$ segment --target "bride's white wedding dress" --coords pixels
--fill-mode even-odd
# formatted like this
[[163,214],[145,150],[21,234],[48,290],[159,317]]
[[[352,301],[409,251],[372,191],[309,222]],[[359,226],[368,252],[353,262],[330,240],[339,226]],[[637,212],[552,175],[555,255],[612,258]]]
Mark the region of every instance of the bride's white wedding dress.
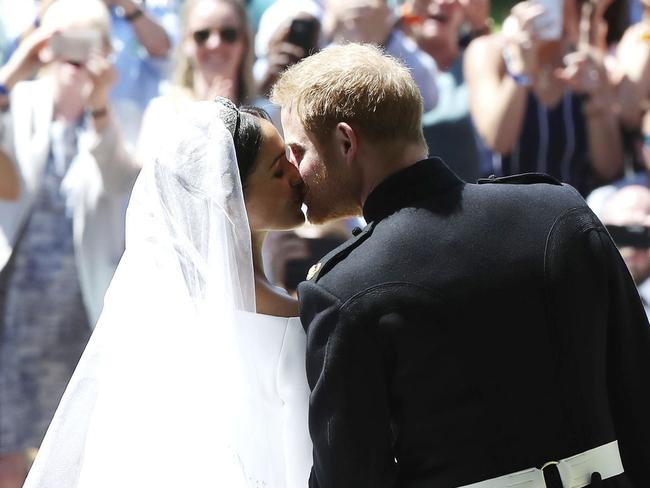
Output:
[[[309,391],[305,370],[305,334],[299,318],[284,318],[243,312],[239,332],[249,345],[244,351],[244,361],[253,367],[251,379],[257,378],[258,384],[248,392],[260,397],[254,401],[248,402],[248,406],[264,406],[258,411],[250,407],[246,413],[251,434],[259,443],[245,443],[240,452],[249,478],[250,486],[300,488],[306,488],[312,464],[312,449],[308,431],[308,405]],[[255,459],[261,454],[259,444],[275,447],[267,453],[268,459],[260,460]]]
[[161,150],[156,160],[146,163],[134,188],[127,213],[126,250],[107,293],[102,315],[61,401],[24,488],[288,488],[307,487],[312,451],[307,428],[308,389],[305,373],[305,335],[298,319],[273,317],[255,313],[255,293],[250,234],[231,134],[223,122],[222,104],[198,101],[161,139]]

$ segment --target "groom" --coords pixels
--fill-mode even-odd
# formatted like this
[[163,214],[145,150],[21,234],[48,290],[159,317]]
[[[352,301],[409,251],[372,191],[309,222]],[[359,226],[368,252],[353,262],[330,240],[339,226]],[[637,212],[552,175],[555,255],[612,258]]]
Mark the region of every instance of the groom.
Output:
[[493,178],[476,185],[463,183],[438,158],[429,159],[421,128],[422,99],[407,69],[373,47],[352,44],[325,49],[287,70],[276,85],[271,99],[282,107],[282,122],[291,161],[298,167],[307,187],[308,218],[315,223],[361,213],[369,225],[323,259],[300,286],[301,316],[308,338],[307,374],[311,389],[310,430],[314,446],[314,464],[310,481],[311,488],[444,488],[470,486],[474,488],[529,487],[650,487],[650,329],[634,285],[607,232],[574,190],[543,174]]

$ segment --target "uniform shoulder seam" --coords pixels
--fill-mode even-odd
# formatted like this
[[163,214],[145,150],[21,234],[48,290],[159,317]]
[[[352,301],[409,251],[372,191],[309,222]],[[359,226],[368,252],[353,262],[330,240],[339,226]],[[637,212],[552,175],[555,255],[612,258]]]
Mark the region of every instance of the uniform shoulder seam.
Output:
[[442,299],[442,294],[428,287],[409,282],[393,281],[391,282],[385,282],[373,285],[362,290],[356,293],[341,304],[340,309],[345,310],[351,308],[359,300],[369,293],[374,292],[383,288],[392,288],[397,287],[414,288],[429,294],[433,294]]

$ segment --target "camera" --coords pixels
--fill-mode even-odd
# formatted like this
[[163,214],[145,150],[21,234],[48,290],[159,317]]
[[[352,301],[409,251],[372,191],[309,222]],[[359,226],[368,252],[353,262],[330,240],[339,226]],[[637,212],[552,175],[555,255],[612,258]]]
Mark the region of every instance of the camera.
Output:
[[634,226],[630,225],[626,226],[606,225],[606,228],[618,248],[627,247],[631,247],[643,249],[650,248],[650,227],[640,226]]

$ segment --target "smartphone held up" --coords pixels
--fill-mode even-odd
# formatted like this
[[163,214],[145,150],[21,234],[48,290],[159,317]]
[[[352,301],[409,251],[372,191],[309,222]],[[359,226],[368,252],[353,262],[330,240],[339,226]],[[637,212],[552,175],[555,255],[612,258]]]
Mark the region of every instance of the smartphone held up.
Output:
[[55,33],[50,40],[49,46],[53,58],[79,64],[85,64],[88,60],[92,52],[101,49],[101,35],[98,30],[90,29],[79,29]]
[[296,18],[291,23],[287,41],[304,49],[306,54],[308,54],[315,48],[317,44],[320,24],[316,19],[310,18]]
[[562,37],[563,23],[563,0],[529,0],[531,4],[541,6],[544,12],[534,19],[533,24],[535,32],[538,38],[547,41],[558,40]]

